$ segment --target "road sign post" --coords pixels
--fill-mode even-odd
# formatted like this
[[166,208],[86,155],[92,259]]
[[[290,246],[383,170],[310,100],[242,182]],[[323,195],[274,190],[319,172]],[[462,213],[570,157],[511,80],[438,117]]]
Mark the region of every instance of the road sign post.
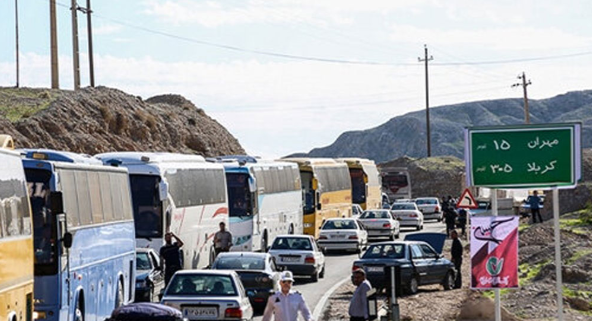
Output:
[[[492,188],[492,214],[497,216],[497,198],[496,189],[503,188],[553,188],[553,202],[555,249],[555,255],[558,320],[563,320],[563,303],[562,292],[558,188],[573,188],[581,178],[581,124],[577,123],[558,124],[527,125],[507,126],[477,127],[465,128],[465,157],[467,186],[480,186]],[[501,319],[499,296],[499,289],[496,289],[495,310],[496,321]]]

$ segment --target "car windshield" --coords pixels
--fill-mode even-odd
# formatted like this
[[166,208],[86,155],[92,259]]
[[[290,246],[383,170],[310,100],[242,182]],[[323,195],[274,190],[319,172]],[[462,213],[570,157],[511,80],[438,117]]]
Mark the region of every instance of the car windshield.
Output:
[[394,204],[392,208],[392,210],[415,210],[416,208],[414,204]]
[[426,205],[424,204],[432,205],[437,204],[437,200],[435,199],[417,199],[416,202],[416,204],[421,205]]
[[149,259],[148,253],[140,252],[139,251],[136,255],[136,266],[137,270],[150,270],[151,268],[150,257]]
[[376,244],[378,245],[373,245],[369,247],[362,257],[362,259],[376,259],[380,258],[399,259],[405,257],[404,246],[403,244]]
[[389,212],[387,211],[366,211],[359,217],[363,219],[382,218],[391,218]]
[[214,264],[214,269],[240,270],[265,270],[265,261],[264,257],[254,257],[232,256],[225,256],[217,258]]
[[324,230],[333,230],[348,229],[352,230],[356,229],[356,226],[353,220],[332,220],[325,222],[321,229]]
[[194,296],[198,295],[209,296],[237,296],[237,289],[230,276],[226,275],[206,275],[184,274],[176,274],[171,281],[166,291],[166,295],[181,295]]
[[308,238],[293,238],[287,237],[285,238],[277,238],[272,245],[271,249],[278,250],[288,249],[295,250],[312,250],[312,246]]

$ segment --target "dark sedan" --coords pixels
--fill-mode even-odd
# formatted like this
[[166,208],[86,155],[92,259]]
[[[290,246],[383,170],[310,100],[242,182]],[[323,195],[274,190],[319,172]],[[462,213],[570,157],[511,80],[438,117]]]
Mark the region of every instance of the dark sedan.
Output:
[[[455,270],[452,262],[446,259],[429,244],[422,241],[391,241],[372,244],[360,259],[355,261],[353,265],[353,270],[360,269],[364,269],[371,284],[377,288],[386,288],[390,287],[390,267],[396,266],[400,271],[400,283],[404,290],[412,295],[418,292],[418,286],[434,284],[442,284],[445,290],[453,289],[455,277]],[[434,246],[438,249],[442,246]]]
[[279,275],[278,270],[271,255],[267,253],[241,252],[228,252],[226,253],[220,253],[212,265],[212,269],[227,270],[234,270],[239,276],[254,309],[258,311],[263,311],[267,302],[268,296],[278,290]]
[[158,255],[153,249],[147,248],[136,248],[136,280],[135,301],[138,302],[143,301],[152,302],[156,302],[160,301],[159,297],[164,287],[164,276],[160,262],[160,259]]

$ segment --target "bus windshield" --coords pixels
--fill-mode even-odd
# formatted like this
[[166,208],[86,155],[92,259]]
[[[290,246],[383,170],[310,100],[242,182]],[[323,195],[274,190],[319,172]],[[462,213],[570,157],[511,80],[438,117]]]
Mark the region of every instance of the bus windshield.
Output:
[[130,179],[133,207],[136,236],[138,238],[157,238],[162,237],[162,203],[159,197],[159,185],[160,179],[158,176],[146,175],[130,175]]
[[56,274],[58,270],[57,265],[58,250],[56,241],[57,237],[56,224],[51,212],[49,201],[50,190],[49,183],[52,174],[49,171],[37,169],[26,169],[27,182],[29,186],[30,200],[32,208],[34,231],[34,237],[35,275],[47,275]]
[[366,203],[366,184],[364,180],[364,173],[362,169],[350,169],[351,182],[352,186],[352,202],[357,204]]
[[253,213],[251,201],[249,185],[249,175],[240,173],[226,173],[228,194],[229,214],[232,217],[250,216]]

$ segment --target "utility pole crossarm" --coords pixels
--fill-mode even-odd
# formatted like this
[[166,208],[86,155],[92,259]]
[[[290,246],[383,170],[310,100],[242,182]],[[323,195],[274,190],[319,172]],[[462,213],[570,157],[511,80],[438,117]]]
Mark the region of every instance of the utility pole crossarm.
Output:
[[523,82],[519,83],[516,83],[511,86],[513,88],[521,86],[523,87],[524,107],[525,119],[525,123],[530,125],[529,108],[527,90],[527,86],[531,85],[532,83],[530,80],[526,81],[526,77],[524,71],[521,76],[520,74],[517,78]]
[[426,130],[427,152],[427,157],[431,157],[431,139],[430,128],[429,105],[429,87],[428,66],[428,62],[434,59],[432,55],[428,56],[428,52],[427,45],[424,45],[424,59],[418,57],[418,62],[425,62],[425,80],[426,98],[425,96],[426,102]]

